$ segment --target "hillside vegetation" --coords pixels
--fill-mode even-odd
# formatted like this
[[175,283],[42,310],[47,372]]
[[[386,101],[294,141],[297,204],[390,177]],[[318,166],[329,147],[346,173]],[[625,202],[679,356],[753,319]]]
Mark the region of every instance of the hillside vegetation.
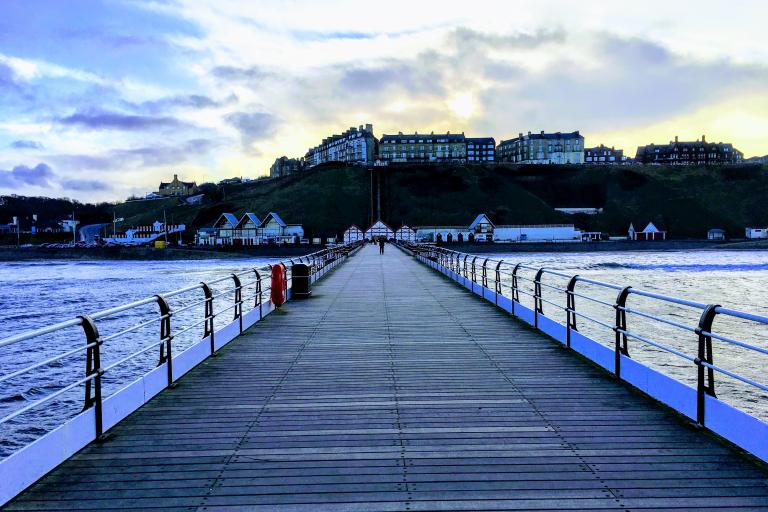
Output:
[[[135,201],[92,208],[88,216],[96,219],[94,211],[103,209],[102,218],[110,220],[113,207],[119,217],[126,217],[123,226],[147,224],[166,215],[169,222],[186,224],[194,228],[211,225],[223,211],[239,215],[249,210],[262,217],[273,210],[287,222],[303,224],[308,236],[329,236],[340,233],[352,223],[366,228],[370,222],[371,187],[374,183],[374,201],[380,190],[382,218],[396,228],[403,222],[412,225],[468,225],[478,213],[487,212],[496,224],[574,223],[583,228],[617,235],[624,234],[630,222],[641,224],[652,221],[667,229],[672,238],[703,238],[708,228],[724,228],[732,238],[742,237],[746,225],[768,225],[768,209],[765,205],[768,188],[768,166],[755,165],[732,167],[686,168],[642,166],[421,166],[415,165],[370,169],[328,164],[293,176],[215,188],[207,205],[188,205],[176,198],[150,201]],[[555,211],[555,207],[599,207],[605,210],[597,216],[568,216]]]

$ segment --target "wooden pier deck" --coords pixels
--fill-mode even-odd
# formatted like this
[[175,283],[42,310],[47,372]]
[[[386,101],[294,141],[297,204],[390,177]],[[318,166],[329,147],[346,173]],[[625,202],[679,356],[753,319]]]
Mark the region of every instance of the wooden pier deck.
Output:
[[92,444],[10,503],[8,509],[122,510],[126,509],[340,511],[524,510],[768,509],[768,473],[572,354],[389,245],[384,256],[369,245],[315,286],[312,299],[288,304],[181,379],[177,388],[165,391],[112,430],[106,443]]

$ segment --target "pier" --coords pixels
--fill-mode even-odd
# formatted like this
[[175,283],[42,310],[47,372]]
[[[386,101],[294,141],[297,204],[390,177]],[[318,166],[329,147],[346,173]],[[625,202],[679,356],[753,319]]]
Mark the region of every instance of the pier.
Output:
[[6,505],[7,510],[120,510],[135,509],[332,511],[523,510],[768,509],[768,470],[671,409],[665,407],[498,307],[389,243],[383,256],[369,244],[314,284],[310,300],[292,301],[258,322],[116,425]]

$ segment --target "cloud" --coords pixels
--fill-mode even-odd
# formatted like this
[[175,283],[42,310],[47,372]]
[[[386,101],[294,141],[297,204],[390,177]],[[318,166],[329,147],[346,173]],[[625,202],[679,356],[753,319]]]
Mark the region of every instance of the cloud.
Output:
[[230,105],[238,102],[238,98],[234,93],[221,100],[215,100],[207,96],[198,94],[180,95],[172,96],[144,102],[135,107],[141,110],[152,113],[156,113],[165,111],[169,109],[184,108],[197,110],[211,108],[219,108]]
[[62,187],[69,190],[80,191],[107,191],[112,189],[110,184],[98,180],[80,179],[67,179],[60,182]]
[[51,167],[44,163],[40,163],[34,167],[30,167],[23,165],[14,166],[11,170],[0,170],[0,187],[8,188],[24,186],[50,187],[55,176]]
[[256,141],[267,137],[273,134],[275,130],[275,119],[271,114],[260,112],[249,113],[245,112],[234,112],[225,116],[225,121],[239,131],[241,136],[241,141],[244,148],[252,150],[251,144]]
[[539,30],[533,33],[525,32],[518,32],[506,34],[492,33],[486,33],[464,27],[458,27],[451,32],[448,39],[458,50],[470,46],[486,46],[498,49],[533,49],[546,44],[560,44],[566,42],[566,33],[563,29],[551,30]]
[[9,147],[16,149],[44,149],[44,145],[39,142],[31,140],[16,140],[11,143]]
[[225,66],[217,66],[212,69],[211,72],[214,76],[227,81],[248,82],[255,82],[267,77],[271,74],[257,66],[247,67]]
[[80,111],[68,116],[58,119],[59,123],[66,125],[74,125],[96,130],[120,130],[131,131],[144,130],[156,128],[173,128],[182,126],[185,124],[175,118],[166,116],[157,117],[125,114],[119,112],[96,109],[90,109],[85,111]]

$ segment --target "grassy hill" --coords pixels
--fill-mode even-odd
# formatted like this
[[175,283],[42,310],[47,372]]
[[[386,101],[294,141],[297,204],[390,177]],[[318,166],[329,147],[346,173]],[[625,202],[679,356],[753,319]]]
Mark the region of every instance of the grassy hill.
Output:
[[[216,190],[208,204],[191,206],[177,199],[127,202],[116,206],[117,215],[126,218],[125,225],[147,224],[166,215],[169,222],[184,223],[194,227],[210,226],[222,212],[243,213],[249,210],[262,217],[270,211],[277,211],[286,222],[302,223],[310,236],[324,236],[340,233],[353,222],[362,227],[369,225],[372,181],[375,192],[380,181],[382,218],[394,226],[406,223],[413,225],[466,225],[480,212],[487,212],[494,222],[502,224],[575,222],[580,227],[622,235],[630,222],[641,223],[651,220],[666,227],[673,238],[702,238],[710,227],[724,228],[732,237],[742,237],[745,225],[768,225],[768,209],[764,204],[768,191],[768,166],[711,167],[701,168],[582,166],[398,166],[374,169],[374,180],[369,169],[329,164],[289,177],[227,186]],[[603,207],[603,213],[594,217],[565,215],[555,211],[554,207]]]

